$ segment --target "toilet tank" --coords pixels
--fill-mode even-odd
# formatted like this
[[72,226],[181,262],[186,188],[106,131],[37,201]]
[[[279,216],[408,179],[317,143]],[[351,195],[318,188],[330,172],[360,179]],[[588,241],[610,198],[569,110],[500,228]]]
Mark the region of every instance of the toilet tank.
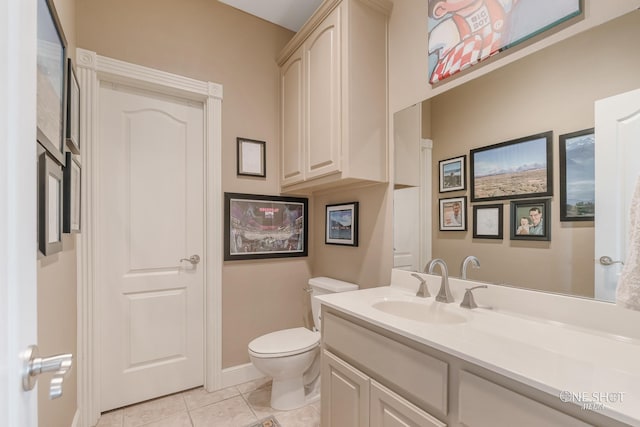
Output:
[[320,302],[315,299],[315,296],[333,293],[352,291],[358,289],[358,285],[351,283],[326,277],[316,277],[310,279],[308,283],[310,288],[311,305],[314,324],[315,326],[315,330],[320,331],[321,324],[320,319]]

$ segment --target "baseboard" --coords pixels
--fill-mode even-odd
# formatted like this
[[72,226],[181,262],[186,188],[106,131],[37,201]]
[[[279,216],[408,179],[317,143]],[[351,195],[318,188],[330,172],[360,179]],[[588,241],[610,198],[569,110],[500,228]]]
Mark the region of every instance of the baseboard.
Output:
[[264,374],[257,370],[251,362],[243,365],[239,365],[228,368],[222,369],[222,388],[233,386],[247,382],[264,377]]
[[74,415],[74,417],[72,421],[71,427],[79,427],[80,412],[79,409],[77,409]]

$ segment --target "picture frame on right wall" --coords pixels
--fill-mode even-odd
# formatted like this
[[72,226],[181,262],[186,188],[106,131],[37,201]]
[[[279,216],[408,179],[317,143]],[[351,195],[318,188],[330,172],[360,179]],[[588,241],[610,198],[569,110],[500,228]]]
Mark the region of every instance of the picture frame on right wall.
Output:
[[593,221],[595,217],[595,132],[593,127],[579,131],[565,134],[559,136],[560,184],[560,221]]
[[526,240],[551,241],[551,218],[550,199],[536,199],[534,200],[519,200],[511,202],[510,223],[510,236],[511,240]]

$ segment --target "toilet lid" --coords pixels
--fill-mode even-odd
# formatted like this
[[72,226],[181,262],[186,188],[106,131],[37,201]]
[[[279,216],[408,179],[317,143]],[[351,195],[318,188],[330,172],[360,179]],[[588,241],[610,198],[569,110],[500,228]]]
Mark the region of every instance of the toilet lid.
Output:
[[261,336],[251,341],[248,346],[249,350],[255,354],[266,357],[283,356],[302,353],[317,346],[320,340],[320,333],[311,331],[303,327],[287,329],[274,332]]

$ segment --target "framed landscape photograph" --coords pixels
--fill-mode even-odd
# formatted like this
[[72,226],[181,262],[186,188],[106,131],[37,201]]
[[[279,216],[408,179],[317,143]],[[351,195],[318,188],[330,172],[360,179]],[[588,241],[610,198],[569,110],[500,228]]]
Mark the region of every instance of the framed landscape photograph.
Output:
[[38,0],[37,41],[37,140],[59,164],[64,165],[65,117],[65,100],[66,40],[52,0]]
[[62,205],[63,191],[63,172],[61,166],[53,160],[46,151],[39,155],[38,166],[39,170],[38,179],[38,227],[39,249],[45,256],[62,251],[62,227],[63,209]]
[[511,201],[510,236],[511,240],[534,240],[551,241],[550,229],[551,219],[550,199],[540,199],[536,200],[527,200]]
[[503,239],[503,204],[493,204],[491,205],[477,205],[473,206],[473,238],[494,239]]
[[549,196],[553,195],[552,131],[541,133],[489,146],[471,150],[470,154],[471,192],[471,201],[474,202]]
[[232,193],[225,193],[224,232],[224,261],[234,260],[308,256],[308,199],[304,198]]
[[330,244],[352,246],[358,246],[358,214],[359,202],[352,202],[348,203],[329,205],[326,206],[325,227],[325,244]]
[[445,160],[439,161],[439,175],[440,193],[460,190],[464,190],[466,185],[465,164],[466,166],[466,155]]
[[467,196],[462,197],[439,199],[439,214],[440,224],[439,231],[467,231],[466,218],[466,208]]
[[560,221],[593,221],[595,216],[595,136],[594,129],[590,128],[576,132],[560,135],[559,140],[560,182]]
[[74,69],[71,58],[68,58],[67,73],[68,73],[67,84],[66,135],[67,146],[72,153],[76,154],[80,154],[80,95],[79,84]]
[[81,170],[81,165],[71,152],[67,152],[65,165],[63,173],[63,233],[80,233],[80,221],[81,217],[80,210]]

